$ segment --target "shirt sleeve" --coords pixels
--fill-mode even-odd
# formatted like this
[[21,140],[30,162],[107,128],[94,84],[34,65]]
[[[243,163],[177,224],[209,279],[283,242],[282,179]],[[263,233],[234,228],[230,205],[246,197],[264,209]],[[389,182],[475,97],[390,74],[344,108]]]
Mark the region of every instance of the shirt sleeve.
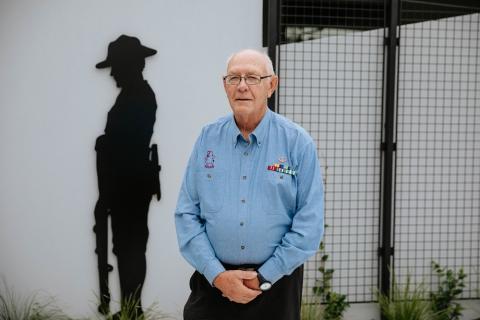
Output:
[[264,278],[273,283],[285,275],[291,274],[295,269],[306,261],[311,256],[315,254],[319,247],[320,242],[324,232],[324,193],[322,177],[315,144],[311,141],[305,147],[296,170],[297,184],[297,204],[295,213],[290,230],[284,235],[281,242],[274,251],[272,255],[258,270]]
[[226,270],[216,256],[214,251],[205,231],[205,221],[201,218],[199,197],[196,188],[196,181],[195,166],[198,156],[198,151],[202,138],[203,131],[196,143],[188,164],[187,168],[180,191],[175,214],[175,221],[177,237],[180,251],[183,257],[198,271],[204,275],[211,285],[217,275]]

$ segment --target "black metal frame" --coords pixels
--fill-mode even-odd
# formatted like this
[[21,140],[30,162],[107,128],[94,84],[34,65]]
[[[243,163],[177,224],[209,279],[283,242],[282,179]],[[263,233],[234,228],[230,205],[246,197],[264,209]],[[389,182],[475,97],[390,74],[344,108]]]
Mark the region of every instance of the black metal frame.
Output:
[[379,248],[380,264],[380,279],[380,291],[389,297],[390,291],[392,260],[394,250],[392,238],[393,208],[393,182],[394,154],[396,149],[395,140],[395,119],[396,101],[397,55],[397,49],[399,42],[398,34],[399,16],[399,0],[390,0],[387,5],[387,10],[388,14],[386,20],[388,27],[388,34],[385,38],[386,62],[384,90],[385,96],[384,139],[382,143],[383,159],[382,216],[381,248]]
[[[279,1],[275,0],[264,0],[264,22],[266,20],[266,24],[264,25],[264,39],[267,39],[268,54],[273,63],[274,70],[277,70],[277,45],[279,42]],[[268,101],[268,106],[272,111],[276,111],[277,92],[274,92]],[[268,27],[266,29],[265,25]],[[265,34],[265,30],[267,31]]]

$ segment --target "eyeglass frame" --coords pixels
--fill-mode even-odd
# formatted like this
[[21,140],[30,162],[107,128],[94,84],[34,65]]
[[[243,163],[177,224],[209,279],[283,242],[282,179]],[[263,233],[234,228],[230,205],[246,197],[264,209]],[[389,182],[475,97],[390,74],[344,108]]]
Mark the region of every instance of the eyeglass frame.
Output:
[[[253,75],[247,75],[243,76],[237,75],[227,75],[223,77],[223,79],[227,85],[239,85],[242,81],[242,79],[244,79],[246,85],[259,85],[263,79],[268,78],[274,76],[272,75],[261,76]],[[238,83],[236,84],[228,83],[227,80],[228,77],[239,77],[240,79]],[[247,77],[254,77],[259,81],[256,83],[251,83],[249,84],[247,81]]]

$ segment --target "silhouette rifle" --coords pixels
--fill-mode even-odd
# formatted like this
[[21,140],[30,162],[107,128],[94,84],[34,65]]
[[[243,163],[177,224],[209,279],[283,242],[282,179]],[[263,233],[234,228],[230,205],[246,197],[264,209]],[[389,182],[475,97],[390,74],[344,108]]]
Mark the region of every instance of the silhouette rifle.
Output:
[[94,213],[95,221],[94,231],[96,235],[96,247],[97,261],[99,276],[100,302],[97,310],[106,316],[109,312],[110,294],[109,288],[108,273],[113,270],[113,266],[108,263],[108,217],[110,213],[110,198],[109,193],[111,190],[109,186],[111,182],[111,174],[108,162],[109,153],[106,146],[105,135],[101,135],[97,139],[95,147],[97,154],[97,169],[99,192],[99,197],[96,204]]
[[157,201],[160,201],[161,197],[161,192],[160,177],[159,175],[161,170],[161,166],[160,165],[159,166],[157,145],[153,144],[150,149],[150,163],[152,170],[152,176],[153,180],[152,189],[152,194],[157,196]]

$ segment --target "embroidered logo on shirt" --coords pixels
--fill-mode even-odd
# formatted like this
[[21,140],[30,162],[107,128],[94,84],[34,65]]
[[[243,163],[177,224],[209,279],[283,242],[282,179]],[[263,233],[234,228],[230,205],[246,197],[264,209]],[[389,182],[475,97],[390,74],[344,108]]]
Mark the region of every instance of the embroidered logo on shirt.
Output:
[[279,159],[280,164],[281,163],[285,163],[287,160],[286,156],[280,156]]
[[208,150],[206,155],[204,159],[205,159],[205,168],[214,168],[215,154],[214,156],[213,151],[209,150]]
[[296,175],[296,171],[293,170],[287,165],[275,163],[275,164],[267,166],[267,168],[268,170],[277,172],[287,174],[294,176]]

